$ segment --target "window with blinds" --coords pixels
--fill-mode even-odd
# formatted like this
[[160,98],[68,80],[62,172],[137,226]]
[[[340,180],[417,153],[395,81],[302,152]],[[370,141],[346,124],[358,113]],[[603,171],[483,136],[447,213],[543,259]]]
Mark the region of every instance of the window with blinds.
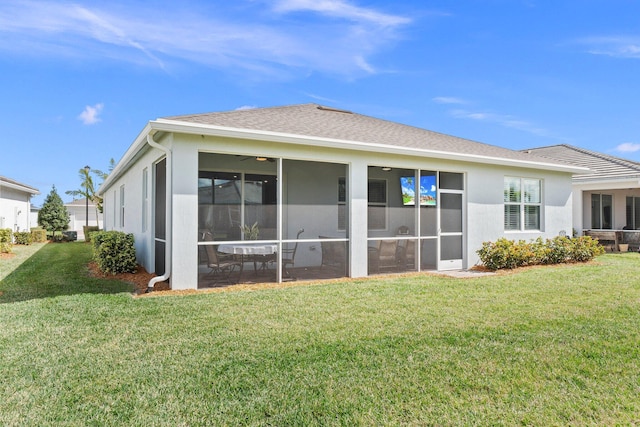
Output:
[[541,179],[510,177],[504,177],[504,229],[513,231],[536,230],[541,230],[541,209],[542,205],[541,190]]
[[[368,182],[368,230],[384,230],[386,227],[387,201],[387,181],[383,179],[370,179]],[[338,183],[338,229],[342,230],[346,229],[346,185],[345,178],[339,178]]]

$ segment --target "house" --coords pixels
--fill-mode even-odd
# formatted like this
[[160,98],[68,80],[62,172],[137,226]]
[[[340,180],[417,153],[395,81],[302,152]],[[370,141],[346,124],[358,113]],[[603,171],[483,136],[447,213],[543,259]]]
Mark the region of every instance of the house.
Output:
[[572,184],[573,188],[573,222],[576,232],[580,233],[584,230],[605,230],[640,229],[640,163],[609,155],[565,144],[529,149],[524,151],[531,154],[551,160],[559,160],[582,167],[589,168],[587,172],[578,173],[573,176]]
[[83,227],[87,225],[90,226],[97,226],[101,229],[103,226],[103,214],[99,212],[95,204],[91,201],[87,202],[87,198],[82,198],[65,204],[70,217],[69,230],[77,232],[77,238],[81,240],[85,239]]
[[478,263],[477,251],[485,241],[506,237],[517,239],[555,236],[572,230],[572,174],[585,172],[584,168],[532,155],[316,104],[297,105],[170,117],[149,121],[100,188],[98,194],[104,198],[104,228],[134,233],[138,260],[147,270],[161,275],[150,282],[150,286],[169,278],[172,289],[196,289],[233,281],[276,281],[313,278],[352,277],[408,271],[467,269]]
[[37,223],[32,223],[30,212],[31,210],[31,200],[32,196],[40,194],[39,190],[27,185],[5,177],[0,176],[0,228],[9,228],[13,231],[22,231],[29,230],[33,226],[37,226]]
[[602,153],[564,144],[523,150],[527,153],[588,168],[588,172],[578,173],[573,176],[573,215],[574,233],[579,234],[592,234],[602,236],[601,240],[611,233],[601,233],[607,230],[618,231],[615,243],[628,243],[633,250],[640,248],[640,233],[632,230],[640,230],[640,163]]

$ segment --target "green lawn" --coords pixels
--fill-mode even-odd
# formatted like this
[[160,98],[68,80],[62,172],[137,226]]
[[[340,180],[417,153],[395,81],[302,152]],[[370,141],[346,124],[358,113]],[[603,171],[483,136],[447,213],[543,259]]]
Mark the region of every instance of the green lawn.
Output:
[[133,299],[130,285],[85,277],[90,247],[82,243],[46,245],[0,282],[0,425],[142,425],[301,425],[640,425],[640,254],[604,255],[592,264],[529,269],[512,274],[470,279],[423,276],[350,281],[278,289]]

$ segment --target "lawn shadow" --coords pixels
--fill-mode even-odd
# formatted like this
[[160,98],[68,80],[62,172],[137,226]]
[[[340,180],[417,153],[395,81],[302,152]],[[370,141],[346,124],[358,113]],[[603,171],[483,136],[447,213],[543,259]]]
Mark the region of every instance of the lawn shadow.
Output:
[[51,243],[46,245],[24,261],[0,282],[0,304],[38,299],[81,294],[113,294],[125,292],[133,292],[134,285],[120,281],[93,277],[89,276],[87,266],[91,259],[91,246],[83,242],[69,242],[67,243]]

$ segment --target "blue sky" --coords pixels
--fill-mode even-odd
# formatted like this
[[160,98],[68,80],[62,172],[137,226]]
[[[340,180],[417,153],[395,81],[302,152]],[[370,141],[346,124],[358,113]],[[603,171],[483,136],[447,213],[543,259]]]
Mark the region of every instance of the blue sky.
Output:
[[640,2],[635,0],[532,0],[394,1],[362,0],[108,1],[59,1],[1,0],[0,5],[0,123],[1,143],[0,174],[40,189],[34,203],[39,205],[54,184],[65,201],[70,199],[63,192],[79,188],[78,170],[86,165],[106,171],[111,158],[119,159],[148,121],[164,116],[314,102],[508,148],[519,149],[565,143],[640,161]]

